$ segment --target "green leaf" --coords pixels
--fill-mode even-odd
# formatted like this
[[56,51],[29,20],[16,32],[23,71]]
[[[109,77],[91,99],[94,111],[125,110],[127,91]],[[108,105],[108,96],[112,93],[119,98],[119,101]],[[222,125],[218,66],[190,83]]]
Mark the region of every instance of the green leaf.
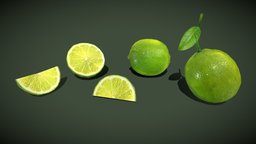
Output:
[[179,46],[178,50],[179,49],[181,51],[187,50],[188,49],[192,47],[197,43],[199,39],[201,34],[201,30],[200,27],[196,26],[194,26],[192,27],[186,31],[181,39]]

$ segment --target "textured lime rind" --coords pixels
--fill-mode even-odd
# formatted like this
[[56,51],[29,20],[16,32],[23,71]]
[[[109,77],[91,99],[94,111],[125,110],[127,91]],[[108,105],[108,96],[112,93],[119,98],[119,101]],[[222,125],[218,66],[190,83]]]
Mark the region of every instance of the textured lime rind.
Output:
[[166,70],[170,64],[171,57],[167,46],[162,42],[158,40],[154,39],[141,39],[133,44],[129,53],[128,58],[130,61],[131,67],[138,73],[145,76],[155,76],[160,74]]
[[222,51],[215,49],[204,49],[200,52],[196,53],[190,57],[185,66],[185,77],[189,87],[195,96],[207,102],[214,103],[221,103],[227,101],[236,95],[240,87],[241,83],[241,77],[239,69],[236,63],[229,55]]

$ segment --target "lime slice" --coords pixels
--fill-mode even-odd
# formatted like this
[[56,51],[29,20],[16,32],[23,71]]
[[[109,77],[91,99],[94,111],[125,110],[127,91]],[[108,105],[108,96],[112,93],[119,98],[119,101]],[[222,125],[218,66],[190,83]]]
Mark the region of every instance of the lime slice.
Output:
[[36,95],[41,95],[49,93],[56,89],[60,81],[61,74],[60,73],[58,66],[55,66],[55,67],[48,69],[38,73],[29,75],[21,78],[16,79],[16,82],[19,87],[23,90],[31,94]]
[[116,75],[111,75],[103,78],[96,86],[93,93],[93,96],[116,99],[130,101],[136,101],[136,98],[135,89],[131,83],[128,79],[122,76]]
[[68,67],[77,75],[81,77],[90,77],[94,76],[100,72],[104,66],[105,60],[104,56],[101,50],[96,46],[92,44],[88,43],[81,43],[74,45],[69,49],[66,60],[67,60]]

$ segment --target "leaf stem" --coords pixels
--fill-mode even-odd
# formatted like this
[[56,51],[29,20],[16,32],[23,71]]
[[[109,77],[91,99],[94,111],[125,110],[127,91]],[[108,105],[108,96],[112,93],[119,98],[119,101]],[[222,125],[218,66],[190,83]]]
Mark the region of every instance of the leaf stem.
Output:
[[201,27],[201,25],[203,18],[203,13],[200,13],[199,19],[199,23],[198,26]]
[[199,42],[196,43],[197,52],[201,52],[202,49],[201,48]]
[[[200,30],[201,28],[201,26],[203,18],[203,13],[200,13],[198,27],[199,25]],[[196,43],[197,52],[200,52],[202,50],[199,43],[199,39]]]

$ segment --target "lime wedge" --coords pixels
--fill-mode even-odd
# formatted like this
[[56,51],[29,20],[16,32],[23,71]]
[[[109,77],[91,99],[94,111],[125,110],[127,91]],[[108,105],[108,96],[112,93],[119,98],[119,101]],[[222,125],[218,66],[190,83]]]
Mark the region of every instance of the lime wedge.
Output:
[[49,93],[56,89],[59,84],[61,75],[58,66],[54,66],[56,67],[51,68],[35,74],[33,74],[23,77],[16,79],[16,82],[19,87],[23,90],[31,94],[36,95],[41,95]]
[[128,79],[122,76],[116,75],[112,75],[104,77],[101,81],[100,79],[99,83],[96,86],[93,93],[93,96],[116,99],[121,100],[132,101],[136,101],[136,96],[135,89],[131,83]]
[[80,43],[72,46],[69,50],[67,54],[67,58],[66,58],[68,66],[75,74],[81,77],[92,77],[99,73],[102,69],[104,66],[105,60],[104,55],[100,49],[96,46],[92,44],[88,43]]

